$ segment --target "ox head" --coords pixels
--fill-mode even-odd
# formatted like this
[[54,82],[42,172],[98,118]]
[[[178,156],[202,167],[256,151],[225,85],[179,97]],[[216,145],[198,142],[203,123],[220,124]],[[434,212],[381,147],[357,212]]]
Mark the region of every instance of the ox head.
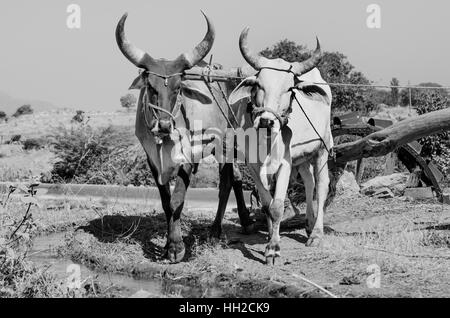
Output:
[[307,60],[290,63],[282,59],[269,59],[254,53],[249,49],[247,39],[249,28],[247,28],[241,33],[239,43],[241,53],[246,61],[257,71],[256,75],[246,78],[231,94],[229,98],[230,103],[233,104],[244,98],[250,97],[254,106],[252,116],[255,128],[266,128],[276,133],[283,125],[287,123],[287,117],[290,111],[294,92],[298,91],[310,97],[318,94],[319,97],[326,98],[326,94],[323,89],[319,86],[302,82],[299,77],[315,68],[321,60],[322,54],[319,41],[317,37],[317,46],[311,57]]
[[181,93],[188,97],[199,100],[204,103],[210,103],[211,101],[207,95],[196,89],[183,84],[182,79],[183,73],[197,64],[209,53],[213,45],[215,35],[215,31],[211,22],[206,15],[202,12],[206,20],[208,29],[204,38],[192,51],[182,54],[174,60],[170,61],[163,59],[155,59],[149,54],[135,46],[127,40],[124,29],[127,16],[126,12],[119,22],[116,29],[116,41],[121,51],[129,61],[144,71],[133,83],[130,89],[142,89],[146,90],[148,101],[153,110],[153,118],[149,127],[153,133],[159,136],[170,135],[174,127],[174,118],[176,111],[177,99]]

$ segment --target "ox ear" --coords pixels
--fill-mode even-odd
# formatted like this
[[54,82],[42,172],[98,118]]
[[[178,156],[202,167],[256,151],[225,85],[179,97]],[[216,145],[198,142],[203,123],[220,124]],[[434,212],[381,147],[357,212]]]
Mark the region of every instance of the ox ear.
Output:
[[142,89],[145,85],[145,80],[142,76],[138,76],[133,82],[129,88],[129,90],[134,89]]
[[307,82],[300,82],[293,88],[300,92],[306,98],[321,102],[325,102],[325,103],[329,104],[329,97],[328,95],[323,88],[319,85]]
[[257,82],[256,76],[252,76],[247,78],[238,85],[229,96],[229,104],[232,105],[243,99],[251,96],[251,92],[254,86]]
[[203,104],[210,104],[212,103],[212,99],[206,94],[196,88],[187,86],[185,83],[181,83],[182,94],[187,97],[191,99],[196,100]]

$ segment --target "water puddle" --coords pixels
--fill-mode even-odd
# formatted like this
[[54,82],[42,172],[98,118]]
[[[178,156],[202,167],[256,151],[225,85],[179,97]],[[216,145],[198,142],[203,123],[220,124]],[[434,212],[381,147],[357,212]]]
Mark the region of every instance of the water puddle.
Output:
[[34,241],[33,249],[29,252],[29,260],[39,267],[48,267],[48,271],[54,274],[61,281],[66,282],[73,272],[71,265],[75,264],[79,266],[81,270],[81,281],[93,279],[107,288],[112,286],[116,290],[120,290],[119,297],[166,297],[171,295],[189,297],[215,296],[214,291],[208,290],[207,294],[199,289],[172,283],[162,279],[136,279],[130,276],[119,274],[108,273],[90,269],[84,265],[75,263],[69,259],[61,258],[57,256],[56,249],[64,244],[65,237],[65,233],[58,233],[49,235],[37,237]]

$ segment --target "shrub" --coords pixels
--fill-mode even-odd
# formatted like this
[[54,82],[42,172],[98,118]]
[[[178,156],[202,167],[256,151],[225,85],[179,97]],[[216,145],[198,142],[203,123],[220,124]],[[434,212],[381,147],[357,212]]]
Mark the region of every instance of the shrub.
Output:
[[[450,171],[450,134],[447,132],[443,132],[435,135],[429,136],[419,139],[419,143],[423,146],[421,153],[422,156],[434,162],[444,174],[447,178],[446,182],[449,182],[448,178]],[[421,91],[417,96],[417,105],[416,110],[419,115],[446,108],[448,105],[450,100],[447,93],[444,90],[431,90]]]
[[72,122],[76,122],[81,123],[85,120],[85,115],[84,117],[85,112],[80,110],[78,110],[77,109],[76,114],[72,119]]
[[27,104],[28,105],[24,105],[20,107],[19,107],[13,115],[13,117],[17,117],[15,118],[22,116],[22,115],[33,114],[34,111],[33,110],[31,107],[31,105]]
[[7,115],[4,111],[0,111],[0,123],[3,121],[7,121]]
[[23,149],[26,150],[38,150],[44,147],[45,143],[45,140],[36,138],[28,138],[30,139],[26,139],[23,143]]
[[6,142],[8,144],[20,142],[20,141],[22,137],[21,135],[13,135],[10,139],[10,140]]
[[129,110],[130,109],[136,106],[137,98],[132,94],[128,94],[120,98],[120,102],[122,106],[123,107]]
[[136,142],[132,133],[126,129],[113,127],[95,129],[90,126],[84,124],[68,129],[63,127],[59,128],[57,133],[51,137],[52,141],[52,149],[60,159],[54,165],[51,173],[53,182],[67,182],[97,184],[112,184],[127,185],[132,184],[136,186],[145,185],[154,185],[150,170],[147,165],[146,158],[144,151]]

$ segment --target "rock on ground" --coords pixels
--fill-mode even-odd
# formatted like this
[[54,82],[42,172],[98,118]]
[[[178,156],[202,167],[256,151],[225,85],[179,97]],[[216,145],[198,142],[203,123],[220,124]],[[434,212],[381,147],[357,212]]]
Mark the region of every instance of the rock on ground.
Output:
[[386,176],[382,176],[376,177],[368,181],[361,185],[361,192],[362,194],[371,196],[378,191],[384,188],[389,188],[395,196],[399,196],[403,195],[406,188],[406,184],[410,173],[397,173],[390,175]]
[[343,196],[359,194],[360,190],[360,186],[359,186],[353,173],[348,171],[344,171],[343,175],[340,178],[336,186],[336,195],[341,196]]

